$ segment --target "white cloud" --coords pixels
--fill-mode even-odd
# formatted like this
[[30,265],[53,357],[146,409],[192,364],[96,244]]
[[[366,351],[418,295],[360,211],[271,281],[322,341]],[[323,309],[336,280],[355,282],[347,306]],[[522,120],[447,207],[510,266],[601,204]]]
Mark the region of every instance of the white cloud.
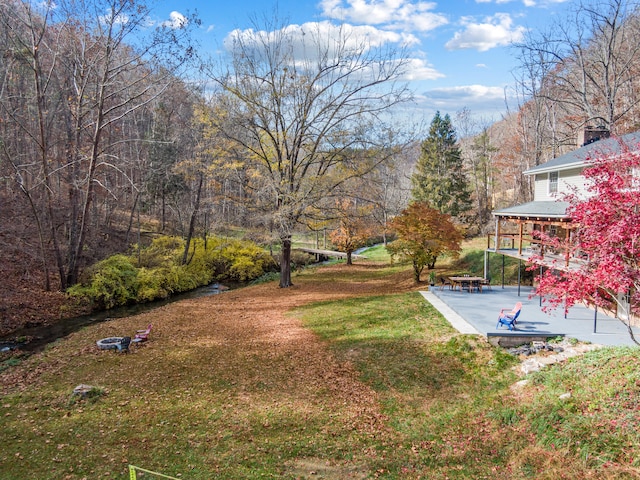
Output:
[[100,23],[107,25],[111,24],[114,25],[126,25],[129,21],[129,16],[125,14],[117,14],[114,10],[110,10],[104,15],[98,17]]
[[169,15],[170,19],[163,22],[162,21],[162,25],[171,29],[179,29],[185,27],[188,21],[186,17],[182,14],[176,11],[172,11]]
[[406,0],[322,0],[319,4],[323,15],[329,18],[361,24],[380,25],[396,30],[411,31],[429,31],[448,23],[446,15],[432,12],[437,3],[423,1],[413,2]]
[[403,46],[415,45],[419,42],[415,35],[377,29],[372,26],[356,26],[348,24],[336,25],[328,21],[321,22],[308,22],[301,25],[293,24],[285,27],[281,30],[270,32],[248,29],[242,30],[236,29],[229,33],[224,41],[225,47],[229,50],[233,49],[234,42],[239,39],[245,47],[257,46],[262,43],[276,42],[280,35],[284,34],[294,47],[294,53],[296,57],[301,59],[309,57],[309,50],[304,46],[309,44],[309,39],[313,42],[324,42],[328,45],[335,44],[336,47],[361,48],[364,42],[368,48],[377,48],[389,44],[397,44]]
[[522,39],[526,30],[525,27],[512,25],[513,21],[509,14],[502,13],[498,13],[493,16],[487,18],[481,23],[475,23],[468,17],[461,19],[465,30],[455,33],[454,37],[444,45],[448,50],[467,49],[475,49],[479,51],[485,51],[500,46],[505,46]]
[[38,10],[42,13],[44,13],[50,11],[57,10],[58,6],[56,2],[48,0],[43,0],[39,2],[35,2],[34,4]]
[[432,66],[422,59],[415,58],[410,60],[406,70],[407,70],[403,78],[408,81],[427,80],[433,80],[444,77],[444,74],[438,71]]
[[[376,50],[389,47],[393,50],[417,44],[418,40],[414,35],[397,32],[381,30],[371,26],[356,26],[348,24],[336,25],[328,21],[322,22],[309,22],[301,25],[293,24],[276,31],[269,31],[249,29],[236,29],[226,36],[223,43],[226,50],[230,52],[241,46],[244,55],[254,55],[258,58],[263,55],[267,46],[271,44],[275,45],[284,38],[291,51],[291,61],[302,71],[319,60],[326,61],[317,56],[326,54],[330,57],[339,58],[346,50],[361,51],[363,58],[352,58],[354,62],[365,61],[368,66],[356,74],[350,74],[350,78],[355,78],[359,75],[367,75],[374,74],[387,63],[384,59],[376,60]],[[432,80],[445,76],[421,58],[411,58],[401,67],[403,81]],[[401,59],[386,58],[393,62]],[[349,68],[345,64],[340,68]],[[393,64],[389,63],[386,68]],[[369,55],[370,50],[373,54]]]
[[463,86],[458,86],[437,88],[426,91],[416,97],[417,103],[427,111],[439,111],[452,114],[465,108],[468,108],[474,116],[499,118],[505,110],[505,102],[510,102],[509,94],[504,87],[495,87],[479,85],[467,85]]
[[495,100],[496,98],[503,99],[504,97],[504,91],[503,87],[494,87],[479,85],[474,85],[458,86],[437,88],[429,90],[425,95],[435,99],[446,98],[469,99],[488,99]]

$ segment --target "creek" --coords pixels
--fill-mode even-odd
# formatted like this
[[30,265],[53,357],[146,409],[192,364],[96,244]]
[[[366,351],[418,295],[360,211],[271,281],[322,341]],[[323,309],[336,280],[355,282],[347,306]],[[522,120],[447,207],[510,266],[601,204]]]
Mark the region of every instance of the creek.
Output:
[[0,352],[16,349],[26,352],[33,353],[42,350],[46,345],[64,337],[89,325],[110,320],[144,313],[174,302],[186,299],[199,298],[222,293],[230,288],[215,282],[208,286],[201,287],[191,291],[175,295],[163,300],[120,307],[56,321],[50,324],[38,325],[22,328],[4,337],[0,337]]

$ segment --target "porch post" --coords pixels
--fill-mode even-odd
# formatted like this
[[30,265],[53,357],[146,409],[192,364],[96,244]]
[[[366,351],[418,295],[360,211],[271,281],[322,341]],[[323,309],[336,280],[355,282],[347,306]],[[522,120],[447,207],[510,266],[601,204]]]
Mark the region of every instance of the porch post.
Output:
[[521,268],[522,260],[523,259],[519,258],[518,271],[518,297],[520,297],[521,289]]
[[567,227],[565,230],[566,251],[565,254],[566,264],[567,268],[569,266],[570,252],[571,247],[570,242],[570,229]]
[[518,255],[521,256],[522,254],[523,234],[523,223],[521,222],[519,222],[519,240]]
[[[542,294],[539,294],[539,305],[541,308],[542,304]],[[540,278],[542,278],[543,272],[543,265],[540,265]]]
[[484,262],[483,276],[486,280],[487,276],[488,270],[488,265],[489,251],[485,249]]

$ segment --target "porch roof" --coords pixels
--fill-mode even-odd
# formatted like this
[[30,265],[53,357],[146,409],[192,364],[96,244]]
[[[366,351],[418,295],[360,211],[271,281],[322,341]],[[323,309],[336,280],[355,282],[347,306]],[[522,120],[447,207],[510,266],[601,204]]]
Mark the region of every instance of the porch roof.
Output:
[[570,220],[566,212],[569,206],[569,202],[557,201],[534,201],[503,209],[494,211],[492,215],[499,217],[517,217],[525,219],[536,219],[545,218],[559,220]]

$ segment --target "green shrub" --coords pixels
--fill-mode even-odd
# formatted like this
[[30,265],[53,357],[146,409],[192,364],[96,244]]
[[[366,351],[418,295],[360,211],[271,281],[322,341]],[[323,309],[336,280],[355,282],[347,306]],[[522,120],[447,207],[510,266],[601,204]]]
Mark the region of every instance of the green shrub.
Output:
[[[188,263],[180,266],[185,270],[181,276],[181,285],[186,286],[188,290],[196,287],[189,287],[189,285],[195,283],[197,286],[206,285],[212,282],[216,277],[212,259],[215,255],[215,249],[208,240],[207,244],[207,249],[204,248],[204,242],[201,238],[193,241],[188,254]],[[179,291],[184,291],[184,287],[179,287]]]
[[171,237],[158,237],[147,247],[138,250],[130,256],[119,254],[98,263],[89,269],[83,274],[84,281],[68,290],[69,294],[96,307],[107,309],[135,302],[146,302],[165,298],[172,294],[189,291],[216,281],[230,281],[245,282],[253,280],[276,268],[275,263],[269,254],[255,244],[245,241],[215,237],[207,238],[206,249],[203,238],[194,239],[189,250],[186,264],[182,264],[185,243],[182,239]]
[[153,269],[147,268],[140,268],[138,272],[138,279],[139,283],[137,295],[137,301],[141,303],[167,298],[172,292],[167,284],[167,271],[163,268],[157,268]]
[[154,239],[148,247],[139,248],[138,244],[134,246],[138,254],[132,256],[132,260],[136,262],[137,267],[155,268],[165,266],[169,263],[176,263],[180,262],[184,249],[185,241],[179,237],[162,236]]
[[100,307],[107,309],[134,302],[137,298],[138,286],[138,270],[133,264],[130,258],[122,254],[118,254],[99,262],[90,269],[88,283],[75,285],[68,292],[73,296],[87,299],[92,303]]
[[172,265],[169,270],[169,275],[172,281],[170,285],[172,291],[177,293],[189,291],[201,286],[205,285],[210,282],[203,280],[198,282],[198,276],[186,266],[180,265]]
[[255,279],[261,276],[265,271],[274,266],[274,262],[268,254],[262,250],[254,246],[240,242],[235,242],[224,249],[223,255],[229,259],[230,263],[228,271],[230,279],[238,281],[247,281]]

